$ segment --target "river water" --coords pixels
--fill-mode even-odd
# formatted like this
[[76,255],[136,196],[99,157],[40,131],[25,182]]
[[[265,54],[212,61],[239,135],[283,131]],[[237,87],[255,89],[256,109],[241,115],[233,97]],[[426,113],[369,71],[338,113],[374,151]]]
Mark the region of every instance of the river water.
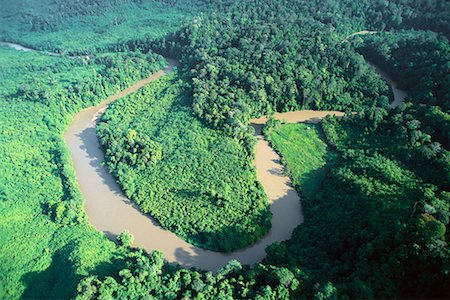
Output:
[[[286,240],[290,238],[294,229],[303,222],[303,217],[300,199],[289,178],[284,175],[279,155],[272,149],[261,133],[261,129],[267,118],[251,119],[251,124],[255,129],[257,139],[255,165],[258,179],[263,186],[270,202],[272,215],[272,228],[268,234],[255,244],[228,254],[206,250],[189,244],[171,232],[160,227],[154,219],[140,211],[138,206],[124,196],[115,180],[103,164],[104,156],[97,139],[95,126],[98,119],[110,103],[120,98],[130,94],[171,71],[176,62],[168,60],[169,66],[164,70],[158,72],[105,100],[95,107],[85,109],[76,114],[71,124],[64,133],[64,139],[71,153],[79,187],[83,196],[85,208],[89,221],[96,229],[103,232],[109,237],[113,239],[119,234],[126,230],[133,234],[135,238],[133,246],[143,248],[149,251],[157,249],[163,252],[166,260],[171,263],[179,264],[185,267],[194,267],[214,271],[223,266],[231,259],[237,259],[244,264],[254,264],[259,262],[266,256],[265,248],[272,243]],[[342,116],[343,112],[331,111],[317,111],[306,110],[284,113],[276,113],[275,118],[284,120],[289,123],[306,122],[318,122],[328,114]],[[379,74],[386,79],[393,89],[395,101],[389,107],[394,107],[400,104],[406,97],[406,93],[396,88],[396,84],[383,72],[374,66]],[[11,43],[2,43],[21,51],[34,51],[32,49]]]
[[3,45],[8,46],[17,50],[22,51],[35,51],[35,49],[28,48],[19,44],[12,43],[6,42],[0,42],[0,45]]
[[371,62],[367,61],[368,64],[372,66],[383,79],[387,81],[391,88],[393,92],[394,97],[394,101],[393,102],[389,104],[389,108],[394,108],[398,106],[402,103],[403,103],[407,95],[406,91],[399,89],[397,83],[394,81],[383,71],[376,65]]
[[[28,52],[31,51],[39,52],[47,55],[54,56],[64,56],[63,54],[59,53],[52,52],[48,51],[39,50],[27,47],[19,44],[7,42],[1,42],[0,40],[0,46],[5,45],[3,46],[8,46],[17,50],[22,51]],[[73,56],[69,55],[65,57],[71,58],[73,59],[78,57],[81,58],[89,58],[89,56],[88,55],[84,56]]]
[[[160,227],[156,221],[149,216],[140,212],[138,206],[124,196],[114,179],[105,166],[101,164],[104,158],[103,152],[100,148],[95,129],[96,121],[106,108],[108,104],[117,99],[132,93],[146,84],[161,77],[173,67],[173,61],[166,70],[159,72],[121,92],[107,99],[98,106],[83,110],[77,114],[65,133],[64,138],[71,152],[78,182],[85,201],[85,207],[90,223],[98,230],[113,238],[127,229],[135,238],[133,246],[143,248],[149,251],[157,249],[163,252],[166,260],[171,263],[179,264],[185,267],[194,267],[214,271],[223,266],[231,259],[237,259],[244,264],[254,264],[259,262],[266,256],[265,248],[272,243],[286,240],[290,238],[294,229],[303,222],[303,217],[300,199],[289,178],[284,176],[280,158],[261,134],[262,125],[266,122],[266,118],[252,119],[251,124],[255,127],[257,140],[255,164],[258,180],[262,183],[271,205],[272,219],[272,227],[269,233],[257,243],[246,248],[227,254],[206,250],[189,244],[171,232]],[[304,122],[318,122],[328,114],[343,116],[343,112],[329,111],[315,111],[307,110],[275,114],[275,118],[282,119],[289,123]],[[401,102],[404,98],[396,98],[395,103]],[[394,95],[399,96],[394,89]]]
[[[169,71],[173,65],[173,61],[166,70],[161,71],[102,102],[100,105],[83,110],[76,115],[72,123],[67,129],[64,135],[64,139],[72,155],[78,183],[85,202],[85,208],[89,221],[96,229],[101,231],[113,238],[122,232],[127,230],[135,236],[134,246],[143,248],[149,251],[157,249],[163,252],[166,259],[171,263],[177,263],[186,267],[194,266],[200,268],[213,271],[224,265],[231,259],[237,259],[245,264],[253,264],[261,261],[265,256],[265,248],[272,243],[282,241],[290,238],[293,230],[303,222],[303,217],[299,197],[292,186],[289,178],[283,175],[283,167],[280,163],[280,158],[264,139],[259,129],[265,121],[264,118],[253,120],[258,139],[255,163],[258,179],[263,185],[271,204],[270,208],[273,214],[271,231],[257,243],[246,248],[227,254],[206,250],[189,244],[171,232],[162,228],[150,217],[140,212],[138,207],[124,196],[115,180],[104,165],[100,164],[105,157],[97,139],[95,127],[96,121],[111,102],[135,91],[146,84],[159,78]],[[330,112],[303,111],[277,115],[281,118],[285,118],[290,121],[304,121],[308,120],[316,122]]]

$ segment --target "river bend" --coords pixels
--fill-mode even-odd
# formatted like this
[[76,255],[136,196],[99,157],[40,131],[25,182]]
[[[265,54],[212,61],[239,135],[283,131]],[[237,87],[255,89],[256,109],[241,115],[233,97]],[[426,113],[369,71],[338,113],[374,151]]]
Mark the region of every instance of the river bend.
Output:
[[[76,115],[72,123],[67,129],[64,135],[64,139],[72,155],[78,183],[85,202],[85,208],[90,223],[98,230],[113,238],[127,229],[135,238],[133,246],[143,248],[149,251],[157,249],[163,252],[168,262],[180,264],[185,267],[195,267],[215,271],[232,259],[237,259],[244,264],[252,264],[260,262],[266,255],[265,248],[272,243],[289,239],[294,229],[303,222],[303,217],[300,199],[289,178],[284,174],[279,155],[272,149],[261,133],[262,125],[268,120],[265,118],[253,119],[251,125],[255,127],[257,140],[255,164],[258,180],[262,183],[271,205],[270,209],[273,215],[272,220],[272,227],[269,233],[254,245],[227,254],[203,249],[192,245],[183,240],[173,233],[160,227],[153,218],[142,213],[138,206],[124,196],[115,180],[103,164],[104,156],[97,139],[95,126],[98,119],[110,103],[137,90],[147,84],[161,77],[172,69],[174,62],[169,60],[169,65],[165,70],[160,71],[107,99],[97,106],[83,110]],[[331,111],[317,111],[305,110],[276,114],[276,118],[285,120],[289,123],[306,122],[318,122],[328,114],[343,116],[343,112]],[[380,75],[388,81],[393,88],[395,100],[390,107],[395,107],[403,101],[406,95],[403,91],[397,89],[394,83],[384,73],[377,69]]]
[[[76,114],[71,124],[64,133],[64,139],[71,153],[79,187],[83,196],[85,208],[89,221],[96,229],[105,233],[109,238],[114,238],[126,229],[136,237],[133,245],[151,251],[157,249],[163,252],[166,260],[170,263],[175,263],[187,267],[195,267],[215,271],[232,259],[236,259],[245,264],[252,264],[260,262],[266,255],[265,248],[272,243],[286,240],[290,238],[294,229],[303,222],[303,217],[300,199],[289,178],[283,174],[284,169],[279,156],[262,136],[261,129],[267,118],[252,119],[251,123],[255,130],[257,139],[255,165],[258,179],[262,184],[268,197],[272,214],[272,227],[268,234],[255,244],[228,254],[206,250],[189,244],[173,233],[160,227],[153,218],[142,213],[138,206],[124,196],[120,188],[106,167],[102,165],[104,154],[100,147],[96,134],[96,122],[111,102],[128,95],[163,76],[172,69],[175,64],[173,60],[168,60],[169,66],[165,69],[158,72],[101,102],[99,105],[85,109]],[[275,117],[284,120],[289,123],[306,122],[318,122],[328,114],[342,116],[343,112],[331,111],[315,111],[308,110],[283,113],[277,113]],[[389,107],[397,107],[405,98],[407,93],[396,88],[396,84],[382,71],[372,64],[377,71],[392,87],[395,100]],[[26,51],[37,51],[18,44],[2,42],[0,44],[9,46],[17,50]],[[55,53],[45,52],[50,55],[56,55]]]

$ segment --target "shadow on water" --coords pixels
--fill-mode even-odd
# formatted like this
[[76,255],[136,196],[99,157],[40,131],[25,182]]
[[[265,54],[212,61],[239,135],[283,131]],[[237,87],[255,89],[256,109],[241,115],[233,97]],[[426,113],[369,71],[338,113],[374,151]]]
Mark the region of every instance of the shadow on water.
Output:
[[[92,127],[88,127],[81,132],[78,136],[83,143],[79,148],[85,152],[89,160],[89,164],[94,168],[97,175],[101,178],[102,182],[113,194],[117,196],[121,196],[124,194],[120,187],[113,177],[110,173],[105,165],[103,165],[104,155],[97,138],[96,129]],[[121,197],[125,203],[129,204],[133,203],[125,197]]]
[[195,253],[195,255],[192,255],[191,253],[180,247],[178,248],[176,248],[175,253],[176,260],[180,266],[192,266],[196,265],[195,260],[196,262],[196,258],[198,255],[198,253]]
[[109,239],[113,241],[117,241],[117,239],[118,235],[110,231],[106,230],[102,232],[109,238]]
[[285,174],[284,175],[284,170],[282,168],[279,168],[275,169],[270,169],[268,172],[273,175],[278,176],[284,176]]
[[250,125],[255,129],[255,135],[262,135],[262,131],[264,124],[251,123]]

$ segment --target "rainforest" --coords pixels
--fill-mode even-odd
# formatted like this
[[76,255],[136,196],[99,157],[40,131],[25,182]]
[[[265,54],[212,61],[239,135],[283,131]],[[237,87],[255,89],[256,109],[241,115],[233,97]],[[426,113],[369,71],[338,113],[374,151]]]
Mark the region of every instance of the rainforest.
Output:
[[246,0],[78,0],[0,0],[0,299],[373,299],[382,298],[449,299],[450,273],[450,3],[445,0],[321,0]]

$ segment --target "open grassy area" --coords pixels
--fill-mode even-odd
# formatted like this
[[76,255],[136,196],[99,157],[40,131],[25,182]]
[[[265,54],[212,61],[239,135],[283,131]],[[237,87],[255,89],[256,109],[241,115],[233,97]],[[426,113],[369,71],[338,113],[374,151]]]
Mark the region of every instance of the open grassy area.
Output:
[[321,130],[320,125],[314,124],[302,124],[284,124],[270,132],[268,138],[273,148],[277,150],[281,155],[283,164],[286,166],[286,172],[291,178],[297,190],[301,192],[302,196],[309,197],[316,192],[331,166],[333,165],[337,158],[337,154],[330,150],[324,139],[324,135]]

